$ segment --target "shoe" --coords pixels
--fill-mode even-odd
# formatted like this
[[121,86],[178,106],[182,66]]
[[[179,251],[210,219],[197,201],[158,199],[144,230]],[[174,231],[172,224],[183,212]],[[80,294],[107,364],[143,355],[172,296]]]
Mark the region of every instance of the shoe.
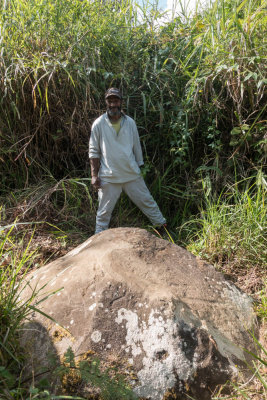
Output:
[[168,229],[167,225],[166,223],[158,227],[155,227],[154,229],[159,236],[161,237],[165,236],[166,233],[167,235]]
[[159,227],[153,228],[156,234],[162,239],[168,240],[170,242],[174,244],[175,243],[173,238],[174,236],[174,232],[170,230],[167,224],[164,224]]

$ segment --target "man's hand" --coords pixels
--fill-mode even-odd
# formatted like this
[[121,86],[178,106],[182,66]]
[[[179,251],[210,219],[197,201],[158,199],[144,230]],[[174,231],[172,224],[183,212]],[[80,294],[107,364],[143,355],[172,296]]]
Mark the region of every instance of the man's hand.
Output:
[[100,160],[97,158],[90,158],[91,176],[91,184],[95,190],[98,190],[100,188],[101,184],[98,174],[100,166]]
[[92,176],[91,180],[91,184],[95,190],[98,190],[101,186],[101,182],[99,177],[97,176]]

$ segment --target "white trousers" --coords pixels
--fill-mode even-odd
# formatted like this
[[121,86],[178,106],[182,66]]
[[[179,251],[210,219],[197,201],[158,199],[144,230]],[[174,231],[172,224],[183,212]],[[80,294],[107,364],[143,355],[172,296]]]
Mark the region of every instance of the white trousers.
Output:
[[163,216],[157,204],[151,195],[142,177],[138,177],[137,179],[129,182],[121,183],[112,183],[101,181],[101,187],[98,191],[98,196],[99,204],[96,219],[96,228],[95,233],[98,233],[104,230],[108,229],[112,213],[117,201],[119,198],[122,191],[123,190],[135,204],[150,220],[154,226],[159,226],[166,223],[166,220]]

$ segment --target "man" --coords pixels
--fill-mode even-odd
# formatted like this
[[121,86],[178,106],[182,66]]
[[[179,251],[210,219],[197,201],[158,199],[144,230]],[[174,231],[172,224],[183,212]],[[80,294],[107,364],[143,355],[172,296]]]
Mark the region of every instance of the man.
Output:
[[138,133],[136,125],[133,119],[123,113],[121,109],[122,103],[122,95],[119,89],[115,88],[111,88],[106,91],[105,97],[107,112],[93,122],[89,145],[89,154],[91,170],[91,183],[98,192],[99,205],[96,218],[96,225],[95,234],[108,229],[113,209],[123,190],[150,220],[153,225],[161,228],[166,224],[166,220],[163,216],[146,186],[144,181],[141,175],[139,167],[143,165],[143,157]]

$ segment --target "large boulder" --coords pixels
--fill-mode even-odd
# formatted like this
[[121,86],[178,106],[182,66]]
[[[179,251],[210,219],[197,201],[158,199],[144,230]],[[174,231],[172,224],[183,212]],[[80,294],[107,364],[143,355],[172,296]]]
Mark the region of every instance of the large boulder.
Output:
[[[253,343],[248,330],[253,328],[255,322],[251,298],[239,290],[220,273],[216,272],[214,267],[199,260],[183,248],[158,238],[144,230],[132,228],[119,228],[105,231],[92,237],[66,255],[34,272],[28,277],[31,288],[26,289],[24,296],[29,296],[29,290],[40,290],[39,298],[46,297],[46,293],[59,291],[42,302],[38,307],[69,331],[63,335],[58,325],[37,313],[32,317],[36,327],[25,331],[22,343],[32,343],[32,350],[36,353],[34,358],[46,362],[46,349],[53,343],[60,357],[70,345],[76,355],[90,350],[94,351],[101,360],[108,360],[111,354],[127,361],[131,366],[137,377],[133,387],[136,394],[143,398],[158,400],[165,398],[185,399],[185,392],[199,400],[210,399],[214,388],[232,378],[236,371],[236,365],[243,365],[246,360],[246,353],[243,348],[252,349]],[[44,326],[49,334],[49,346],[45,344]],[[33,346],[34,339],[38,338],[38,346]]]

